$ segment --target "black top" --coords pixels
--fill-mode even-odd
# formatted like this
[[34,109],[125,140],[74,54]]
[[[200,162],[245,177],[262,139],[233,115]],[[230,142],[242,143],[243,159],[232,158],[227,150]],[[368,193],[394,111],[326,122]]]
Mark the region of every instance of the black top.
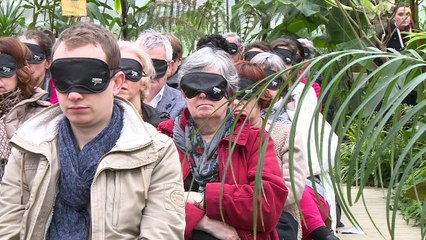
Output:
[[158,112],[151,106],[142,102],[142,116],[144,121],[149,123],[153,125],[154,127],[158,127],[158,124],[162,121]]

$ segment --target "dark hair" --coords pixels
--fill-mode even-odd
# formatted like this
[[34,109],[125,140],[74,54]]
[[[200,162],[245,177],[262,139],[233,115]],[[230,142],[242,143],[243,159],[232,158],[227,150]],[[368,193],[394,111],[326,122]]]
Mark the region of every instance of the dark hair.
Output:
[[245,47],[245,52],[247,52],[254,48],[258,48],[264,51],[265,52],[272,52],[272,48],[270,44],[264,41],[256,41],[249,44]]
[[272,47],[275,51],[275,49],[280,47],[284,47],[291,51],[293,55],[294,56],[298,56],[302,58],[301,61],[305,60],[304,59],[304,52],[302,44],[294,37],[290,36],[288,36],[286,37],[281,38],[274,40],[271,44]]
[[392,13],[392,17],[395,16],[395,15],[399,8],[403,7],[408,8],[412,9],[411,8],[411,7],[409,3],[403,2],[399,2],[395,7]]
[[22,96],[26,99],[32,96],[35,91],[35,87],[37,83],[36,81],[32,76],[31,71],[28,67],[26,59],[29,54],[30,54],[28,48],[15,37],[2,37],[0,40],[0,53],[7,54],[11,56],[16,60],[17,64],[17,68],[16,75],[18,83],[17,84],[17,88],[21,90]]
[[222,35],[218,34],[214,34],[210,35],[206,35],[200,38],[197,43],[197,50],[198,50],[204,47],[211,47],[222,50],[228,53],[229,53],[229,50],[228,43],[224,37]]
[[[263,69],[259,64],[253,63],[243,60],[241,61],[240,61],[235,64],[239,77],[242,78],[253,81],[253,83],[259,82],[265,78],[265,73]],[[263,91],[258,102],[259,105],[261,109],[264,109],[270,106],[271,102],[273,98],[272,97],[268,91]]]
[[52,58],[52,49],[56,39],[54,35],[51,31],[47,30],[27,30],[22,36],[29,40],[31,39],[35,39],[37,43],[43,50],[46,57],[46,60],[51,60]]

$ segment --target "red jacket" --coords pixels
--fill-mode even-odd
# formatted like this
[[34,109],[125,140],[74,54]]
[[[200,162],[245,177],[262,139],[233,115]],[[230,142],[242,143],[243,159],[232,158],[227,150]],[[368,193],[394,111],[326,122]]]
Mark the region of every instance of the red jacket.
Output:
[[[241,239],[254,239],[253,226],[254,204],[253,200],[256,172],[258,169],[258,158],[260,146],[261,135],[266,136],[260,129],[251,129],[248,121],[243,125],[244,120],[240,118],[238,121],[232,137],[233,141],[237,140],[236,145],[232,153],[232,165],[235,177],[231,170],[230,166],[226,167],[229,154],[228,148],[233,146],[234,142],[229,146],[230,142],[230,137],[223,138],[219,144],[218,151],[219,171],[220,181],[216,183],[208,183],[206,187],[205,200],[206,212],[189,203],[186,204],[186,221],[185,238],[189,239],[194,228],[205,214],[212,219],[221,220],[221,215],[220,204],[222,204],[222,212],[226,223],[236,228]],[[256,239],[278,239],[276,227],[284,206],[288,193],[280,169],[274,148],[273,142],[270,138],[268,142],[263,164],[262,175],[262,181],[264,193],[261,199],[261,208],[258,204],[257,230]],[[168,121],[160,123],[158,129],[173,138],[174,118]],[[183,178],[191,177],[189,163],[184,157],[185,153],[179,150],[180,159],[183,166]],[[187,109],[182,113],[181,126],[183,130],[185,127],[189,113]],[[224,184],[222,190],[222,182],[225,177]],[[259,215],[263,215],[263,226],[262,223],[262,217]]]

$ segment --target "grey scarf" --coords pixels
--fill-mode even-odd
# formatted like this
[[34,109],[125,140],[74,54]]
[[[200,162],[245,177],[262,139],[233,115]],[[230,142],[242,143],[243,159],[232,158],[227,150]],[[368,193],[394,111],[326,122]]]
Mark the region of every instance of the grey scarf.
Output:
[[90,189],[99,162],[102,156],[109,152],[115,145],[120,136],[123,125],[123,116],[122,109],[115,103],[111,121],[108,126],[91,141],[80,150],[71,129],[68,119],[64,118],[60,125],[58,138],[59,156],[61,171],[59,185],[59,190],[57,195],[53,212],[53,217],[47,235],[46,239],[83,240],[87,240],[89,236],[90,222],[90,215],[86,208],[90,202]]

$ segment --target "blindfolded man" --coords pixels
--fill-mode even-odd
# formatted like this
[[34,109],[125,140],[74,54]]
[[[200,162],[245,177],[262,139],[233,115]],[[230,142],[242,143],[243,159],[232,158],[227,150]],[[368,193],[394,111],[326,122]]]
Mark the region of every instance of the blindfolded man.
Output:
[[151,80],[151,88],[145,102],[155,108],[163,120],[174,118],[180,115],[185,107],[185,101],[180,91],[168,86],[167,84],[167,78],[173,69],[169,66],[173,62],[172,58],[173,50],[170,41],[163,34],[150,30],[142,32],[137,40],[137,44],[151,57],[156,73],[155,77]]
[[120,60],[120,52],[117,42],[112,33],[97,25],[86,23],[69,28],[62,33],[54,47],[53,62],[51,67],[52,77],[57,89],[59,104],[48,109],[25,123],[11,140],[13,148],[0,190],[0,237],[7,239],[131,239],[139,238],[154,239],[183,239],[184,215],[183,185],[180,174],[180,165],[177,152],[170,138],[158,133],[153,127],[143,122],[138,114],[128,102],[114,97],[119,93],[125,77],[119,68]]

